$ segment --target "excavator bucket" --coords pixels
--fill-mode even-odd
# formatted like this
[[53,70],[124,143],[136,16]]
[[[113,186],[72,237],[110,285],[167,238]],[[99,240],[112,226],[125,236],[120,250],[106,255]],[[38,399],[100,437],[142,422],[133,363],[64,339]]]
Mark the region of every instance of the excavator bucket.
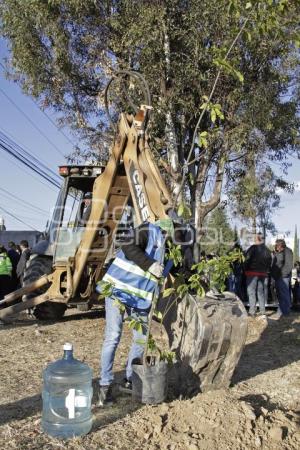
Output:
[[247,314],[243,304],[233,293],[225,292],[222,296],[214,297],[214,296],[202,298],[188,294],[179,301],[175,302],[172,298],[161,300],[158,308],[161,312],[168,311],[163,322],[168,336],[170,350],[175,351],[177,361],[171,374],[171,382],[178,393],[188,396],[201,392],[229,387],[234,370],[238,363],[247,335]]

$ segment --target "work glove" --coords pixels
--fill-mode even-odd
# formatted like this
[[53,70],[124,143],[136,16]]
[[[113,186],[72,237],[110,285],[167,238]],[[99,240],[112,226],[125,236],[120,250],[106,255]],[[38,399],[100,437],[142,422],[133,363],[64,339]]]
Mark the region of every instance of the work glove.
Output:
[[161,278],[163,274],[164,266],[159,263],[160,262],[155,262],[149,267],[148,271],[157,278]]

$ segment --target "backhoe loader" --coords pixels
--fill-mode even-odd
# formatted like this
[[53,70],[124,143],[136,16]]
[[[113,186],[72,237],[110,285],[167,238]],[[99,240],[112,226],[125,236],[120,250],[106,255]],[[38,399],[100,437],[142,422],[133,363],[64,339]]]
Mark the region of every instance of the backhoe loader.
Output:
[[[168,212],[172,207],[172,198],[151,153],[148,143],[146,129],[151,101],[147,97],[147,104],[143,104],[135,114],[121,113],[107,165],[65,165],[58,169],[64,180],[45,239],[37,244],[24,273],[24,284],[22,288],[8,295],[0,302],[6,306],[0,310],[0,320],[25,309],[32,311],[38,319],[56,319],[62,317],[68,305],[76,305],[81,309],[88,309],[94,299],[96,282],[101,279],[112,248],[118,227],[130,203],[135,213],[135,226],[146,221],[154,222],[159,219],[168,217]],[[239,359],[245,340],[247,329],[246,313],[242,302],[231,293],[221,296],[212,296],[201,299],[189,294],[171,307],[165,325],[171,350],[175,351],[180,365],[176,373],[181,392],[191,393],[198,389],[204,390],[228,386],[234,369]],[[86,193],[91,197],[88,214],[84,207]],[[19,303],[7,306],[18,299],[23,299]]]

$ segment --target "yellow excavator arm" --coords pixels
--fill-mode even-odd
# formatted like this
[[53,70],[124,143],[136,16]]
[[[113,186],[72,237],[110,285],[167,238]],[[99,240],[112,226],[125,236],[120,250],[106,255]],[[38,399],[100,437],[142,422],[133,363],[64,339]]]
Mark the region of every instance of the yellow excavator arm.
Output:
[[[65,261],[56,261],[53,265],[53,272],[40,278],[27,286],[6,296],[2,303],[7,304],[45,285],[50,285],[44,293],[13,306],[0,310],[0,318],[37,305],[47,301],[59,303],[67,303],[76,296],[86,299],[92,295],[96,281],[101,277],[106,259],[113,242],[117,227],[130,198],[134,208],[136,223],[139,224],[145,221],[153,222],[167,216],[167,211],[172,207],[170,194],[156,164],[149,148],[145,127],[150,109],[147,105],[142,105],[136,115],[121,113],[114,141],[110,152],[110,156],[104,171],[95,179],[92,195],[91,211],[82,236],[80,243],[74,256]],[[90,268],[89,281],[82,292],[82,277],[88,266]]]
[[169,192],[162,178],[150,151],[143,123],[147,120],[147,107],[143,106],[135,116],[125,114],[121,115],[115,140],[111,150],[110,158],[104,171],[96,180],[94,184],[91,213],[83,236],[75,257],[74,265],[73,288],[75,293],[87,262],[92,261],[97,262],[96,274],[100,274],[113,240],[115,232],[130,196],[135,210],[136,220],[138,224],[146,221],[153,222],[160,218],[166,217],[168,209],[172,206]]

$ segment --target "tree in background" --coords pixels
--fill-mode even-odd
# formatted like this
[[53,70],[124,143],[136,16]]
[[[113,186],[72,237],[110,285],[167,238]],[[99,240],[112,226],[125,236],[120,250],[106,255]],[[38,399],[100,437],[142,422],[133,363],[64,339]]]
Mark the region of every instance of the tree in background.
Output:
[[294,259],[294,263],[298,261],[299,261],[299,239],[297,235],[297,225],[295,225],[294,243],[293,253]]
[[[20,84],[25,92],[37,98],[43,108],[51,108],[61,115],[61,120],[78,132],[89,148],[85,156],[90,157],[90,148],[101,156],[107,155],[109,131],[103,108],[103,91],[108,79],[116,70],[131,69],[143,73],[149,82],[154,108],[151,124],[150,135],[153,151],[168,177],[176,202],[180,200],[182,213],[189,206],[198,232],[202,228],[206,215],[219,203],[225,174],[240,183],[244,175],[239,169],[250,147],[254,154],[261,152],[266,160],[274,160],[283,165],[290,154],[295,154],[299,148],[297,109],[299,105],[299,67],[298,32],[299,2],[295,0],[269,0],[248,2],[243,0],[138,0],[2,0],[0,7],[0,25],[3,36],[8,40],[10,51],[8,65],[10,76]],[[128,105],[120,86],[114,98],[116,110],[126,109]],[[253,132],[259,135],[264,145],[258,149],[253,144]],[[134,91],[135,85],[129,80],[125,80],[125,92]]]
[[273,234],[277,231],[271,218],[280,205],[280,197],[279,193],[281,189],[292,194],[293,190],[293,184],[289,184],[280,176],[275,175],[271,167],[262,160],[254,153],[249,152],[238,169],[234,170],[240,172],[241,176],[232,183],[229,178],[227,185],[230,202],[231,210],[236,217],[249,224],[254,234],[259,230],[266,236],[267,230]]
[[201,249],[207,254],[212,254],[223,255],[228,253],[234,246],[238,242],[236,234],[234,229],[230,225],[227,214],[225,208],[221,207],[217,207],[208,215],[205,227],[205,235],[202,241],[201,245]]

